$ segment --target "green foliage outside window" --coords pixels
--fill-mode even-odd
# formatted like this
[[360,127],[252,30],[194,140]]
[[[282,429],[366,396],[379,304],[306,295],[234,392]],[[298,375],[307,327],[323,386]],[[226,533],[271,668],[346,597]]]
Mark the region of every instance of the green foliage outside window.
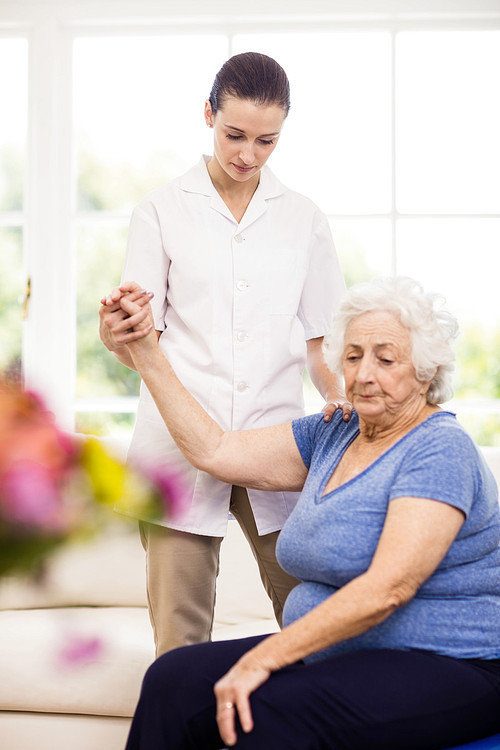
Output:
[[9,145],[0,149],[0,211],[12,212],[21,211],[23,207],[24,167],[24,155],[21,148],[13,144],[7,144]]
[[15,379],[20,378],[21,361],[22,317],[22,296],[24,291],[25,283],[22,261],[22,229],[14,227],[0,228],[0,331],[0,371]]
[[135,165],[116,158],[102,158],[92,152],[91,146],[82,145],[79,153],[77,197],[78,210],[86,212],[117,211],[130,213],[133,208],[147,193],[185,171],[188,166],[173,152],[166,150],[155,150],[151,152],[145,162],[139,165]]
[[[77,398],[109,398],[124,396],[138,396],[139,376],[122,365],[103,346],[98,335],[98,310],[100,297],[119,282],[126,244],[129,209],[150,190],[167,181],[185,168],[171,152],[157,152],[138,170],[129,165],[103,162],[88,152],[81,151],[78,196],[79,209],[95,215],[81,220],[75,231],[77,259]],[[22,301],[26,281],[22,260],[22,228],[13,226],[0,227],[0,324],[2,332],[0,348],[0,371],[18,375],[21,361]],[[487,329],[479,325],[465,324],[457,343],[456,397],[466,399],[500,399],[500,326]],[[22,209],[23,160],[16,151],[0,151],[0,172],[5,177],[0,210],[14,212]],[[339,237],[338,245],[347,285],[370,278],[378,273],[369,260],[369,251]],[[131,428],[134,420],[133,413],[94,412],[78,413],[77,429],[98,434]],[[500,415],[486,412],[482,413],[463,413],[459,418],[480,445],[500,444]],[[306,397],[315,399],[313,387],[305,377]],[[122,212],[116,220],[111,214],[104,218],[101,212],[111,212],[118,209]]]
[[463,328],[457,343],[457,359],[458,363],[457,384],[457,394],[462,398],[473,398],[484,397],[500,399],[500,328],[488,331],[478,326],[469,326]]
[[98,313],[101,297],[119,284],[126,242],[127,226],[102,225],[80,226],[77,232],[77,377],[76,394],[78,398],[86,398],[124,396],[136,396],[138,392],[139,376],[133,371],[123,366],[101,343],[98,331],[99,320]]

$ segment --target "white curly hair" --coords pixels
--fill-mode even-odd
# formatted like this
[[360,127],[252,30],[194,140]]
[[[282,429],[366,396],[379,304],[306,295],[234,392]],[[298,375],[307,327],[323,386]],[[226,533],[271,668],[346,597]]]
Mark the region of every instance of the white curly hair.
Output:
[[391,313],[410,332],[412,344],[412,359],[417,379],[422,382],[431,382],[427,395],[427,403],[437,405],[450,399],[453,394],[453,377],[455,357],[451,342],[458,334],[458,324],[456,318],[443,307],[445,300],[441,295],[425,292],[420,283],[408,277],[380,277],[352,286],[343,300],[333,320],[331,332],[324,339],[324,355],[326,363],[331,370],[341,376],[345,331],[350,322],[361,314],[374,311]]

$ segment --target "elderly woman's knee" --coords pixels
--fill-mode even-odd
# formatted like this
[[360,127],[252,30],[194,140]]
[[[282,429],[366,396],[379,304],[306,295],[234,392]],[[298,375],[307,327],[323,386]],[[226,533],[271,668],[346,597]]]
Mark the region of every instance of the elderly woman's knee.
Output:
[[175,695],[184,690],[188,690],[190,685],[192,672],[191,668],[193,663],[190,651],[190,647],[181,647],[165,653],[153,662],[146,672],[143,681],[142,694],[156,694]]

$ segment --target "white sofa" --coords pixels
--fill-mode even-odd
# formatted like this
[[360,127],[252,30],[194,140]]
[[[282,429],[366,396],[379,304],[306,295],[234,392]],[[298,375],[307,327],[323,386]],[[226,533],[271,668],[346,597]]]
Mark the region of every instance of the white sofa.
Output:
[[[54,558],[45,585],[24,584],[15,579],[0,581],[0,749],[8,750],[123,750],[144,672],[153,659],[153,641],[145,602],[144,557],[134,522],[114,523],[94,539],[63,551]],[[256,565],[236,522],[230,521],[228,537],[223,541],[221,572],[218,585],[214,638],[221,639],[276,631],[277,627],[270,604],[260,584]],[[485,448],[484,452],[500,486],[500,448]]]
[[[52,558],[44,581],[38,584],[14,577],[0,579],[0,750],[123,750],[145,671],[154,658],[154,644],[146,605],[144,552],[139,540],[137,525],[133,520],[116,518],[94,538],[62,550]],[[218,579],[216,609],[213,638],[222,639],[278,631],[272,608],[260,582],[257,566],[236,521],[232,520],[221,550],[221,572]]]

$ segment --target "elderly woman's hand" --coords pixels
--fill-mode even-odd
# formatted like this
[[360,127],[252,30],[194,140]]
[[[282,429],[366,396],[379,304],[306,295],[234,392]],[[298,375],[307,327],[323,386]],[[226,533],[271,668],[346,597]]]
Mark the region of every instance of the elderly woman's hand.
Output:
[[272,670],[264,665],[256,656],[255,649],[252,649],[235,664],[214,686],[214,690],[217,702],[217,710],[216,717],[220,735],[226,746],[232,746],[236,744],[237,736],[235,725],[236,713],[237,712],[243,731],[247,733],[253,729],[253,719],[250,706],[250,695],[269,678]]
[[[111,293],[101,298],[101,307],[99,312],[100,320],[100,326],[99,331],[101,340],[110,351],[116,351],[124,347],[129,343],[145,336],[151,330],[152,322],[149,318],[149,310],[147,306],[152,296],[134,282],[129,282],[113,289]],[[128,309],[123,308],[124,300],[128,301],[124,304]],[[137,315],[132,319],[133,310]],[[133,308],[129,303],[134,303]]]
[[328,400],[322,410],[324,414],[324,422],[330,422],[336,410],[341,409],[343,416],[343,420],[346,422],[350,420],[352,413],[352,404],[346,400],[339,399],[337,400]]

